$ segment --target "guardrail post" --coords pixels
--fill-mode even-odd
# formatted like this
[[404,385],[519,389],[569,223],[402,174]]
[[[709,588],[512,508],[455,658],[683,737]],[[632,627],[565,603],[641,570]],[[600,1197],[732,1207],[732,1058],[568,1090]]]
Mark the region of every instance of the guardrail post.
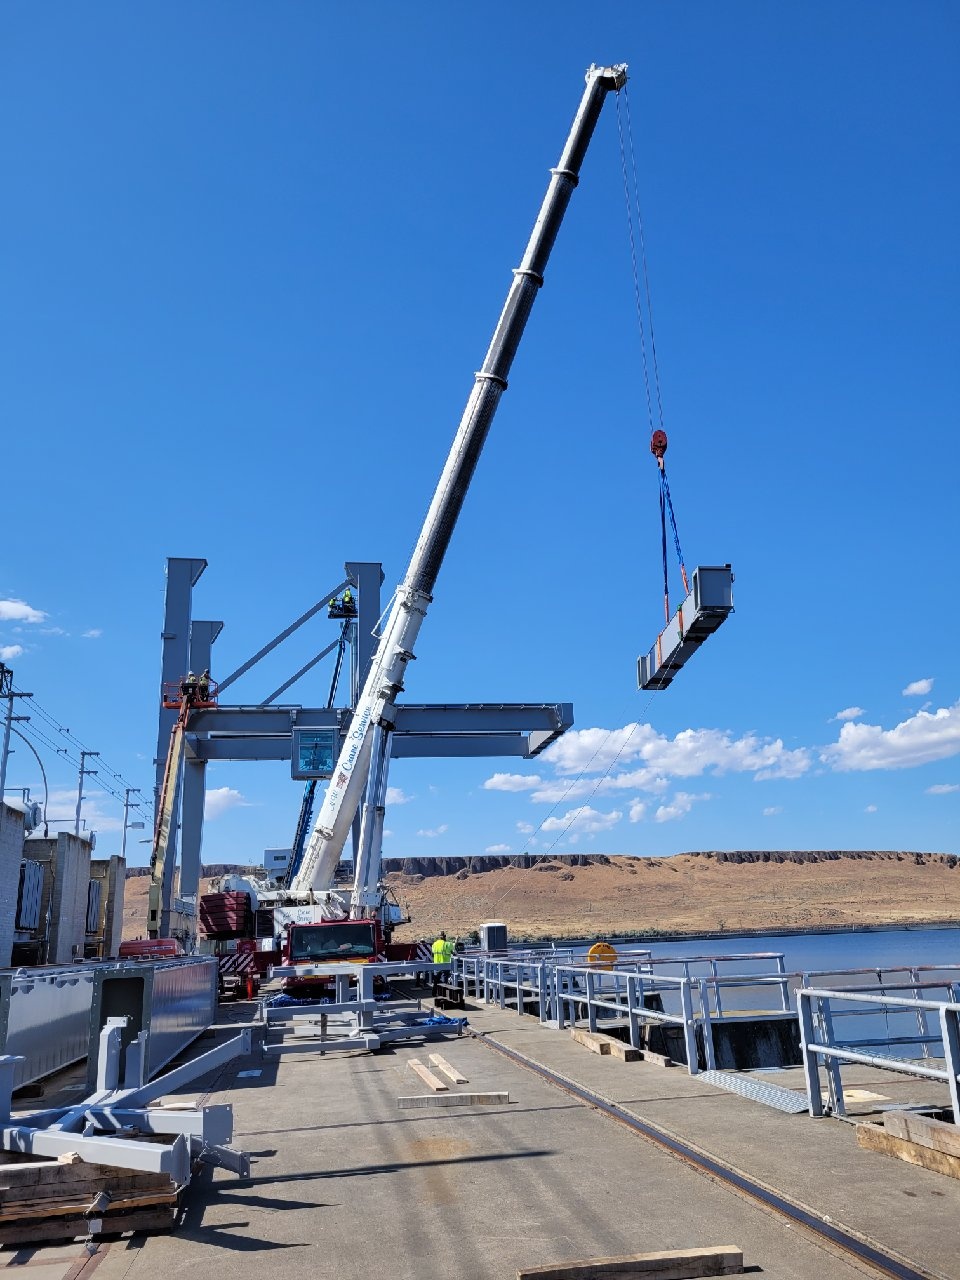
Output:
[[684,1025],[684,1040],[686,1049],[688,1069],[689,1074],[694,1075],[699,1074],[699,1067],[695,1028],[695,1022],[692,1005],[691,984],[688,977],[680,980],[680,991]]
[[[711,967],[714,980],[712,986],[714,995],[716,1016],[721,1019],[723,1015],[721,1000],[721,992],[719,982],[719,974],[717,960],[711,960]],[[701,991],[705,990],[702,986]]]
[[637,988],[639,983],[642,991],[642,981],[635,973],[627,976],[627,1001],[629,1024],[630,1044],[634,1048],[639,1050],[641,1041],[640,1030],[640,1021],[637,1010],[638,1004]]
[[[789,984],[784,975],[784,980],[780,983],[781,995],[781,1006],[783,1011],[790,1012]],[[786,975],[785,959],[782,954],[777,957],[777,969],[779,974]]]
[[[841,1076],[841,1068],[839,1060],[828,1056],[825,1061],[827,1074],[828,1092],[831,1108],[834,1114],[841,1117],[846,1115]],[[828,1047],[836,1047],[830,1002],[818,997],[818,1012],[824,1038],[824,1044]]]
[[712,1032],[712,1021],[709,994],[709,980],[701,977],[698,981],[699,989],[706,1069],[712,1071],[716,1069],[715,1050]]
[[960,1092],[958,1092],[958,1075],[960,1075],[960,1020],[956,1011],[943,1006],[940,1010],[940,1021],[944,1047],[945,1067],[948,1079],[954,1123],[960,1122]]
[[545,988],[545,980],[547,976],[546,966],[541,962],[537,967],[537,979],[539,1002],[539,1016],[541,1023],[547,1022],[547,1002]]
[[[918,1030],[921,1037],[921,1049],[923,1058],[928,1059],[931,1055],[928,1041],[929,1029],[926,1010],[917,1009],[916,1016]],[[923,990],[918,969],[910,969],[910,976],[915,985],[913,989],[914,998],[920,1001],[923,997]]]
[[812,1006],[812,997],[807,996],[805,990],[801,988],[797,993],[798,1012],[800,1025],[802,1060],[807,1093],[809,1114],[813,1117],[818,1118],[823,1116],[822,1092],[819,1075],[819,1060],[816,1053],[816,1037]]
[[586,975],[587,999],[588,1028],[591,1033],[595,1033],[597,1029],[597,1025],[596,1010],[593,1002],[595,995],[595,983],[597,975],[594,971],[588,970]]

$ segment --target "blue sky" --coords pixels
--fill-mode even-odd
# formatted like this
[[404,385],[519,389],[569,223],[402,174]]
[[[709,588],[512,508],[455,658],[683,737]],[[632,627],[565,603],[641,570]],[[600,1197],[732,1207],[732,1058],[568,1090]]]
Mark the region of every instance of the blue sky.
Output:
[[[231,670],[341,579],[344,559],[383,560],[388,590],[400,577],[591,63],[626,60],[675,506],[688,564],[733,563],[737,613],[663,694],[638,694],[634,663],[662,625],[658,521],[613,104],[605,109],[445,565],[406,685],[410,701],[573,701],[577,729],[539,761],[396,762],[385,851],[392,856],[522,850],[651,854],[710,848],[900,848],[954,851],[960,802],[956,497],[958,470],[958,9],[949,3],[439,5],[7,3],[0,19],[0,133],[6,193],[0,211],[0,412],[5,465],[0,654],[48,713],[135,787],[151,788],[165,556],[205,556],[196,615],[225,619],[213,675]],[[204,860],[249,860],[291,840],[301,791],[279,765],[212,767]],[[235,690],[256,702],[333,637],[333,623],[319,619]],[[120,806],[93,781],[85,811],[106,853],[118,846]],[[75,769],[42,742],[55,814],[73,816]],[[11,758],[7,785],[40,788],[33,758],[21,747]],[[304,704],[324,703],[330,669],[324,666],[297,691]]]

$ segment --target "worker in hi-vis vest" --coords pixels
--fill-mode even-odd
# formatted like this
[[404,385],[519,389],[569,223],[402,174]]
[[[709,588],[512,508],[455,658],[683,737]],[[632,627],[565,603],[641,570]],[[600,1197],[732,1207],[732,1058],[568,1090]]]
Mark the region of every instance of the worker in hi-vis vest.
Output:
[[[433,964],[449,965],[454,949],[453,943],[448,941],[445,932],[441,931],[433,944],[432,950]],[[435,974],[435,979],[444,980],[448,975],[444,972]]]

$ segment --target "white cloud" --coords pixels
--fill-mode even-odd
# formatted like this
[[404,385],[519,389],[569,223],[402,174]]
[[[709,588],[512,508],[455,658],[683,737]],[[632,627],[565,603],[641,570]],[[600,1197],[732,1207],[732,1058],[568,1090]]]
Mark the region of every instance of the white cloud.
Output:
[[838,772],[909,768],[947,758],[960,752],[960,700],[952,706],[931,712],[921,710],[889,731],[873,725],[848,723],[842,726],[838,741],[822,751],[821,759]]
[[516,824],[517,831],[522,834],[532,834],[535,829],[534,825],[525,821],[518,821]]
[[386,805],[402,805],[410,802],[414,797],[406,794],[400,787],[388,786],[386,792],[385,799]]
[[13,661],[24,653],[23,647],[17,644],[0,646],[0,661],[7,662]]
[[542,780],[539,775],[523,775],[498,772],[483,782],[483,789],[506,792],[520,792],[533,789],[539,786]]
[[762,816],[767,817],[776,816],[782,814],[783,810],[782,806],[772,806],[762,809]]
[[870,805],[866,806],[864,812],[870,814],[877,812],[877,807],[874,803]]
[[630,806],[628,815],[630,823],[635,823],[640,821],[644,818],[647,808],[647,803],[636,799]]
[[97,639],[101,637],[103,633],[101,628],[90,628],[82,633],[82,638]]
[[698,795],[684,792],[677,792],[670,803],[659,806],[654,815],[654,820],[659,823],[680,819],[690,811],[694,803],[710,799],[711,795],[707,792]]
[[392,837],[395,833],[389,829],[383,829],[382,836],[384,839]]
[[[568,732],[543,754],[560,774],[604,772],[621,761],[640,760],[642,768],[603,779],[601,790],[621,786],[662,792],[664,777],[694,777],[706,773],[753,772],[758,779],[799,777],[810,769],[811,754],[805,747],[789,751],[780,739],[764,738],[750,732],[736,739],[729,731],[714,729],[685,729],[671,739],[658,733],[649,725],[629,724],[617,730],[588,729]],[[571,798],[590,790],[591,785],[580,779],[573,783]],[[541,789],[533,799],[557,799]]]
[[48,617],[46,613],[35,609],[22,601],[14,599],[0,599],[0,621],[17,621],[35,624],[43,622]]
[[[104,832],[122,830],[123,823],[119,813],[107,813],[103,807],[104,803],[114,805],[112,800],[104,791],[90,790],[84,792],[81,813],[85,826],[81,825],[81,832],[97,831]],[[55,787],[50,790],[46,810],[46,815],[52,831],[71,831],[76,811],[77,789],[75,785],[71,787]],[[42,788],[31,788],[32,799],[42,799]]]
[[865,710],[858,706],[851,706],[837,712],[831,719],[831,721],[848,721],[858,719],[865,714]]
[[237,807],[248,807],[249,803],[239,790],[226,786],[208,790],[205,795],[204,816],[206,820],[211,821],[221,816],[225,813]]
[[448,829],[448,824],[442,824],[433,829],[421,829],[416,832],[416,836],[433,839],[443,835]]
[[925,789],[925,794],[932,795],[941,795],[952,794],[960,791],[960,784],[935,784]]
[[500,843],[498,844],[494,844],[486,847],[485,852],[488,854],[504,854],[510,852],[510,847],[508,844]]
[[543,831],[569,831],[572,835],[591,834],[608,831],[622,819],[623,813],[618,810],[605,814],[586,805],[570,810],[562,816],[548,818],[543,824]]
[[933,687],[934,682],[933,678],[925,678],[909,683],[902,691],[902,695],[907,697],[916,696],[924,696],[930,693]]

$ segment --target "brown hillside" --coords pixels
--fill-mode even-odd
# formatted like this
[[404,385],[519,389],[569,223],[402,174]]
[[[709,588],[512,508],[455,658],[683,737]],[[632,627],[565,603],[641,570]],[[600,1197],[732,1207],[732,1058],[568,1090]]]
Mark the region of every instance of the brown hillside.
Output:
[[[402,871],[388,871],[388,881],[413,919],[398,931],[397,940],[433,936],[440,927],[464,936],[485,920],[504,920],[515,937],[590,937],[637,932],[679,934],[960,921],[960,865],[956,856],[889,852],[824,852],[725,852],[675,855],[667,858],[552,858],[524,868],[506,864],[504,859],[444,859],[443,874],[434,860],[405,860]],[[126,883],[125,937],[144,932],[148,879],[143,875]]]

